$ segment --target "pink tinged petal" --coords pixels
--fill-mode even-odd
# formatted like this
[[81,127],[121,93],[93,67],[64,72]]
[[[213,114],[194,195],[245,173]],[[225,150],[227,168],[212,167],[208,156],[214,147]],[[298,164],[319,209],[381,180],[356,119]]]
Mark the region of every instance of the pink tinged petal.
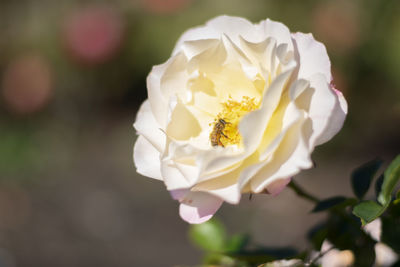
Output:
[[136,120],[133,126],[138,132],[138,133],[144,137],[160,152],[164,150],[166,138],[159,125],[155,119],[153,115],[149,100],[146,100],[141,106],[137,114]]
[[223,202],[220,198],[211,195],[207,193],[199,192],[189,192],[184,198],[181,202],[179,211],[181,218],[189,223],[194,224],[199,224],[209,220],[216,212],[219,209]]
[[162,177],[160,167],[160,153],[147,139],[142,136],[139,136],[135,144],[134,149],[134,162],[138,173],[151,178],[162,180]]
[[185,188],[186,189],[178,189],[169,191],[171,196],[174,200],[178,200],[178,201],[182,200],[187,193],[191,191],[190,190]]
[[266,191],[273,196],[276,196],[281,193],[282,190],[290,183],[291,179],[292,178],[288,178],[284,179],[280,179],[272,183],[266,187]]
[[306,79],[317,73],[322,73],[329,84],[332,81],[331,66],[330,62],[325,46],[321,43],[315,40],[312,34],[295,33],[292,34],[293,40],[297,48],[298,55],[300,62],[300,67],[298,75],[299,78],[304,78]]

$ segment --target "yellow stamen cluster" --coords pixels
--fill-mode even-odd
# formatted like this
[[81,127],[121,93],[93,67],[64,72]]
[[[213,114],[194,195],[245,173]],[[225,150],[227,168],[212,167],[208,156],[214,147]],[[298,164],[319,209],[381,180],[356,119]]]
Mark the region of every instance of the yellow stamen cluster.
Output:
[[230,145],[241,145],[241,136],[238,129],[239,122],[244,115],[258,108],[259,104],[255,99],[250,97],[244,96],[240,102],[235,101],[230,97],[227,102],[222,103],[223,109],[217,116],[213,124],[215,129],[215,124],[221,119],[226,122],[225,126],[219,139],[224,147]]

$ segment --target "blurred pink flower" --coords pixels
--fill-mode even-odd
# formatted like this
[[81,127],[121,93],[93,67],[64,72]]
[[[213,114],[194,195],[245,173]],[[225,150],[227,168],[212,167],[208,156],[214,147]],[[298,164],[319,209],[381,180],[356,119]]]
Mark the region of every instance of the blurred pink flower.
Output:
[[110,8],[101,6],[94,7],[89,7],[77,11],[69,16],[65,23],[64,33],[65,43],[68,50],[75,59],[86,64],[97,64],[105,62],[115,55],[122,42],[123,37],[124,27],[121,17],[116,11]]
[[36,112],[45,106],[51,97],[53,87],[52,86],[52,75],[48,63],[42,57],[36,56],[23,56],[11,62],[7,67],[4,73],[2,83],[2,92],[5,103],[9,110],[19,114],[26,114]]

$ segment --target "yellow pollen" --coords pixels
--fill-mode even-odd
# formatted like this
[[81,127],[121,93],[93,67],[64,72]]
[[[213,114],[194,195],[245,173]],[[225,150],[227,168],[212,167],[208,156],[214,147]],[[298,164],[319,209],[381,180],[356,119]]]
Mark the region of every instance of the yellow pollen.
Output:
[[[238,126],[242,117],[246,114],[258,108],[260,104],[255,99],[250,97],[244,96],[240,103],[230,98],[226,102],[222,103],[222,110],[217,116],[212,124],[214,128],[210,135],[210,139],[212,144],[216,137],[219,140],[218,145],[222,146],[235,145],[241,145],[241,136],[238,129]],[[216,125],[222,119],[225,123],[222,131],[218,132]]]

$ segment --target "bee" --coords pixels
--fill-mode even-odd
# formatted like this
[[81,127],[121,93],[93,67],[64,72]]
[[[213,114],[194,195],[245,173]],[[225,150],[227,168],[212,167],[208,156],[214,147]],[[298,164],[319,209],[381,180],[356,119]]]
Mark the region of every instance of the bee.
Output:
[[224,146],[220,139],[221,139],[221,136],[224,136],[226,138],[228,138],[223,132],[225,128],[226,124],[231,124],[223,119],[219,119],[215,124],[211,133],[210,136],[211,143],[213,147],[217,146],[221,146],[224,147]]

